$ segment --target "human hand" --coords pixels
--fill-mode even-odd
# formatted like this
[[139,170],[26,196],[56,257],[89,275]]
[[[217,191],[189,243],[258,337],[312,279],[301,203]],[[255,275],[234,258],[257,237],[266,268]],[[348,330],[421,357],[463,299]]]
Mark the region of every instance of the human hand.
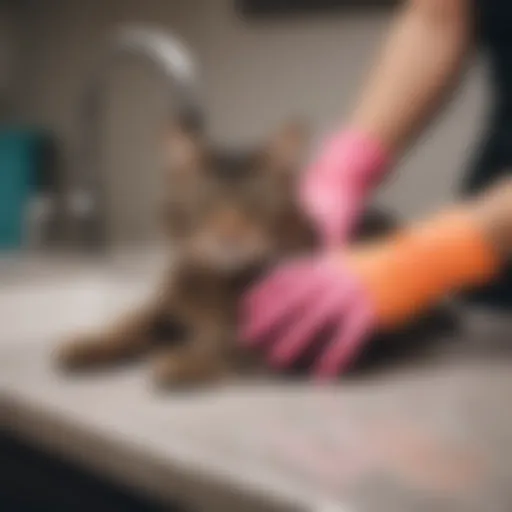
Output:
[[300,187],[299,198],[306,212],[316,226],[324,245],[329,246],[337,245],[341,242],[346,241],[364,208],[368,194],[387,168],[389,158],[385,149],[377,140],[354,130],[335,135],[326,141],[316,158],[306,171]]
[[315,364],[314,373],[323,379],[333,377],[350,366],[375,326],[376,319],[372,303],[361,281],[340,255],[331,255],[305,258],[283,266],[274,271],[266,280],[251,290],[244,303],[242,312],[243,320],[242,337],[250,347],[262,346],[269,351],[268,359],[271,365],[281,368],[290,367],[309,348],[316,337],[328,327],[332,328],[333,336],[324,343],[322,352]]

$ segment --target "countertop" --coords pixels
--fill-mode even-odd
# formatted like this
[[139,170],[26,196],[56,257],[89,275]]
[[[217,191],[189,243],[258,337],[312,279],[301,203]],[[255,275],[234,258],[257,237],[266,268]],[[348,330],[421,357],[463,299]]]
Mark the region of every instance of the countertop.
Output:
[[[299,510],[318,512],[397,512],[414,510],[510,512],[512,503],[512,416],[507,405],[512,389],[512,354],[506,347],[510,333],[508,319],[503,319],[499,328],[497,318],[471,312],[459,339],[447,341],[444,347],[421,361],[364,376],[348,378],[328,387],[305,382],[239,382],[203,391],[160,394],[147,382],[144,361],[128,367],[79,377],[58,374],[51,363],[51,353],[62,325],[32,330],[0,329],[0,424],[30,442],[40,444],[92,470],[165,499],[180,498],[200,511]],[[0,292],[6,297],[44,285],[51,288],[57,266],[59,279],[71,286],[76,279],[99,282],[112,274],[112,266],[69,259],[64,267],[38,259],[24,262],[0,262]],[[12,324],[11,316],[0,309],[2,324]],[[141,277],[152,274],[132,270],[127,273]],[[55,306],[69,294],[54,295]]]

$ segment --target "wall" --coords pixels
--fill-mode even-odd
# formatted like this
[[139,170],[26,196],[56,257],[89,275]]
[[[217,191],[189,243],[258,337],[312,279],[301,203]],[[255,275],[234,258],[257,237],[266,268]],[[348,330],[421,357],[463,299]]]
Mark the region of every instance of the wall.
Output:
[[[35,92],[26,102],[25,115],[37,122],[48,124],[62,137],[68,150],[77,142],[76,106],[84,80],[104,50],[105,34],[119,22],[149,22],[177,30],[197,53],[204,71],[206,97],[211,113],[212,130],[216,138],[230,143],[246,143],[260,138],[288,115],[298,113],[308,116],[318,131],[324,131],[348,111],[360,84],[380,45],[389,20],[387,15],[365,15],[314,20],[245,24],[232,10],[232,0],[147,0],[143,2],[114,0],[87,2],[75,0],[47,0],[38,17],[38,59],[34,70]],[[152,143],[160,122],[164,87],[157,77],[134,66],[114,73],[111,82],[111,101],[106,121],[109,187],[115,192],[110,216],[112,231],[117,239],[128,239],[132,231],[149,232],[152,221],[154,197],[159,188]],[[482,72],[476,68],[439,124],[405,161],[402,169],[381,193],[381,200],[405,215],[413,215],[446,201],[454,191],[480,120],[484,101]]]
[[21,48],[20,41],[20,27],[18,22],[17,11],[13,8],[12,4],[0,2],[0,118],[10,114],[14,110],[16,97],[16,87],[18,84],[19,64]]

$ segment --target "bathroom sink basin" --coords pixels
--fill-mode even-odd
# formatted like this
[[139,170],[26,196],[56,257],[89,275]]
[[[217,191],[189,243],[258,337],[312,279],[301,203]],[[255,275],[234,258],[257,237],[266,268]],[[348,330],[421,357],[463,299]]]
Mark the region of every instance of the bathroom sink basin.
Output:
[[109,321],[112,317],[144,300],[154,286],[159,274],[159,266],[151,267],[149,259],[129,260],[123,264],[118,260],[107,259],[103,260],[69,259],[5,258],[0,261],[0,346],[5,345],[25,343],[47,343],[50,338],[54,340],[76,330],[93,328]]

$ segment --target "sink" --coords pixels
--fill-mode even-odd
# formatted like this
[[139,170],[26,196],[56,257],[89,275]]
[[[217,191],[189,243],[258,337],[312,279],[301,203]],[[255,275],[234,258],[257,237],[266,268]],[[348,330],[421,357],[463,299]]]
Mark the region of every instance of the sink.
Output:
[[117,259],[99,262],[75,259],[5,258],[0,261],[0,345],[26,343],[48,343],[51,339],[56,340],[77,330],[90,329],[109,321],[116,315],[144,300],[154,287],[160,273],[161,265],[153,264],[149,258],[131,258]]

